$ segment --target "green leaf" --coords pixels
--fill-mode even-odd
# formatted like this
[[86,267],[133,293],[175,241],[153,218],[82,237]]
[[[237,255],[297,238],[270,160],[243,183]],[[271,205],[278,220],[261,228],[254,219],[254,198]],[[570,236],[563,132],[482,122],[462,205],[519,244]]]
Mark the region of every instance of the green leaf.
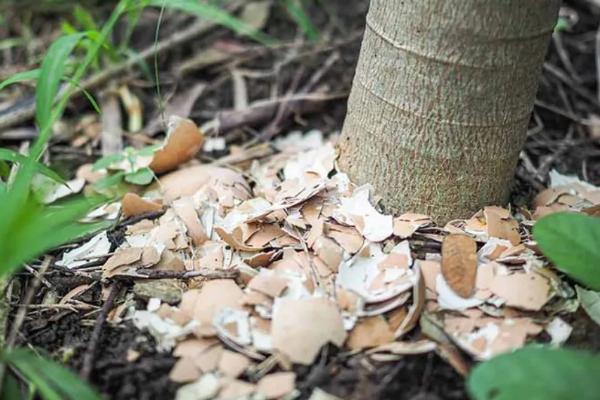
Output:
[[564,349],[547,348],[539,346],[529,346],[513,352],[500,355],[475,367],[467,380],[468,390],[474,400],[563,400],[567,399],[588,400],[598,399],[600,391],[600,356]]
[[162,142],[154,145],[146,146],[136,151],[136,155],[141,156],[149,156],[154,155],[155,152],[163,146]]
[[554,32],[560,32],[568,30],[570,24],[569,23],[568,19],[563,17],[559,17],[556,23],[554,30]]
[[114,163],[124,160],[126,156],[120,153],[116,154],[113,154],[105,156],[97,160],[93,165],[92,170],[96,171],[107,168]]
[[[24,163],[28,161],[28,157],[16,152],[9,149],[0,148],[0,160],[2,160],[20,163]],[[61,183],[65,183],[64,179],[54,171],[45,165],[39,162],[35,162],[37,171],[51,179],[57,182]]]
[[[73,83],[67,84],[63,94],[57,98],[59,83],[63,76],[66,68],[66,60],[76,44],[86,33],[61,37],[51,45],[44,59],[40,70],[36,94],[37,119],[40,131],[39,137],[33,144],[27,161],[22,164],[9,188],[0,194],[0,276],[9,274],[25,262],[56,246],[72,240],[93,230],[97,229],[102,225],[83,225],[75,222],[100,202],[97,201],[80,200],[63,204],[61,208],[40,206],[31,196],[31,182],[37,170],[36,162],[42,154],[50,136],[52,124],[61,117],[75,88]],[[130,7],[134,0],[120,0],[104,25],[97,41],[92,41],[83,60],[78,66],[72,76],[72,83],[80,82],[96,55],[122,14]],[[34,77],[35,73],[28,75],[9,78],[9,83]]]
[[79,5],[76,5],[73,13],[74,17],[77,22],[83,29],[88,30],[97,30],[98,27],[93,17],[89,12]]
[[596,322],[600,326],[600,292],[585,289],[579,286],[576,287],[579,300],[583,308],[592,320]]
[[542,252],[563,272],[587,286],[595,290],[600,290],[600,219],[580,213],[554,213],[543,218],[534,225],[533,236]]
[[154,174],[150,168],[142,168],[132,173],[126,174],[124,179],[128,182],[133,184],[140,185],[146,185],[150,183],[154,179]]
[[42,63],[36,91],[36,121],[40,129],[45,130],[53,121],[51,120],[52,108],[57,96],[60,82],[63,78],[64,73],[66,66],[66,61],[79,41],[87,34],[83,33],[77,33],[61,37],[54,42],[50,47],[47,52]]
[[[58,206],[46,207],[38,203],[31,197],[17,208],[12,210],[12,219],[6,223],[0,219],[0,225],[3,229],[0,242],[0,277],[11,273],[23,263],[40,255],[52,248],[75,239],[105,226],[104,224],[81,224],[76,221],[85,216],[90,210],[105,202],[102,198],[84,199],[78,199],[62,203]],[[9,190],[6,195],[11,195]]]
[[2,391],[0,394],[0,398],[5,399],[20,399],[23,397],[20,389],[19,384],[15,377],[11,374],[5,374],[4,381],[2,387]]
[[4,89],[7,86],[16,83],[32,80],[38,80],[40,73],[40,69],[33,69],[35,70],[24,71],[17,73],[6,79],[0,83],[0,90]]
[[255,29],[217,6],[206,3],[202,3],[195,0],[149,0],[148,5],[156,7],[164,7],[183,11],[214,22],[227,28],[241,35],[247,36],[266,46],[274,45],[278,42],[271,37]]
[[8,362],[36,386],[43,398],[49,400],[62,400],[66,399],[75,400],[100,400],[101,398],[97,393],[70,371],[59,364],[46,358],[40,357],[22,348],[13,350],[9,353],[4,355],[5,360]]
[[93,184],[93,188],[97,191],[103,192],[105,189],[110,188],[119,184],[123,179],[125,175],[125,171],[119,171],[115,173],[107,176],[101,179]]
[[318,29],[315,27],[310,18],[303,9],[302,4],[300,0],[282,0],[289,14],[296,23],[302,30],[307,39],[314,42],[318,41],[320,37]]

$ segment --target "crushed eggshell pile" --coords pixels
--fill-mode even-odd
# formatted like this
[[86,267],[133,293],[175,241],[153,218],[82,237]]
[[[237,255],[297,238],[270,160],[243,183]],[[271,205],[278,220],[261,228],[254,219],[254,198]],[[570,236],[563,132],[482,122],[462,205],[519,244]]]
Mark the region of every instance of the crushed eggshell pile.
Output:
[[[600,202],[600,189],[553,172],[552,187],[537,196],[535,212],[514,212],[495,206],[487,207],[469,219],[452,221],[444,227],[436,227],[428,216],[410,212],[396,217],[381,213],[372,200],[372,187],[353,185],[345,174],[335,169],[335,147],[316,131],[305,135],[294,134],[273,143],[280,152],[241,171],[209,165],[192,165],[163,176],[145,195],[127,194],[121,203],[124,217],[159,211],[163,214],[127,226],[122,244],[112,249],[104,231],[77,249],[66,252],[58,264],[74,269],[87,260],[111,253],[101,269],[106,280],[121,278],[146,281],[153,271],[179,273],[183,290],[179,304],[152,297],[145,309],[130,309],[126,318],[155,337],[159,350],[170,352],[178,359],[170,374],[171,380],[182,384],[177,399],[288,398],[296,397],[294,364],[315,364],[327,344],[358,352],[377,361],[396,360],[399,356],[437,351],[440,343],[417,325],[424,314],[437,321],[451,343],[479,361],[519,347],[546,330],[557,345],[568,339],[571,327],[556,315],[572,308],[572,292],[561,290],[565,284],[539,253],[528,232],[538,216],[565,209],[584,211]],[[156,153],[151,165],[158,172],[175,167]],[[202,142],[170,135],[171,140],[195,148]],[[106,209],[90,215],[89,220],[115,215]],[[187,135],[198,135],[193,127],[186,126]]]

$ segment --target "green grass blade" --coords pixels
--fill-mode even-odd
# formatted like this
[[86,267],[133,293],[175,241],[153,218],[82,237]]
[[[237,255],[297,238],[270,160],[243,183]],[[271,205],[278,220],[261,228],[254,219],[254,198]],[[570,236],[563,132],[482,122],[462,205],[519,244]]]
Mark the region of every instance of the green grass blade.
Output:
[[[96,58],[100,49],[122,14],[130,7],[134,0],[121,0],[117,5],[104,25],[97,40],[93,41],[84,58],[76,70],[71,79],[74,82],[79,82],[82,78],[90,65]],[[65,109],[69,99],[73,93],[75,86],[71,83],[65,91],[64,95],[60,99],[52,111],[50,120],[52,123],[61,117]],[[38,139],[35,143],[30,154],[37,159],[42,153],[44,147],[51,133],[51,123],[45,126],[40,126],[40,135]]]
[[98,26],[95,21],[92,15],[85,9],[79,5],[76,5],[73,14],[74,18],[81,27],[86,30],[98,30]]
[[282,0],[286,8],[288,13],[295,22],[301,29],[308,40],[315,42],[319,41],[320,37],[319,30],[315,27],[310,18],[304,10],[301,3],[301,0]]
[[42,63],[36,91],[36,121],[39,128],[43,130],[54,122],[51,118],[53,105],[56,99],[60,82],[63,78],[64,73],[67,64],[66,61],[79,41],[85,36],[85,33],[77,33],[70,35],[64,36],[56,40],[50,47]]
[[101,204],[101,202],[91,202],[87,200],[77,200],[65,203],[62,207],[50,208],[45,208],[31,202],[23,207],[18,214],[18,226],[12,226],[11,235],[5,238],[0,244],[0,250],[3,256],[0,260],[0,276],[10,274],[23,263],[40,255],[49,249],[100,229],[107,227],[107,223],[91,224],[83,224],[75,222],[86,214],[92,208]]
[[[25,156],[9,149],[0,148],[0,160],[10,161],[16,163],[20,163],[22,164],[28,162],[28,157]],[[61,183],[65,183],[64,179],[54,171],[45,165],[39,162],[36,162],[36,167],[37,171],[55,181]]]
[[0,393],[0,398],[5,399],[21,399],[23,396],[20,389],[19,384],[15,377],[11,374],[5,374],[4,381],[2,386],[2,390]]
[[77,376],[67,369],[59,364],[46,358],[40,357],[24,349],[16,349],[4,355],[4,358],[27,378],[35,384],[43,398],[47,400],[101,400],[100,396],[86,384],[80,380]]
[[236,18],[219,7],[205,3],[201,3],[196,0],[150,0],[148,5],[156,7],[164,7],[186,12],[201,18],[205,18],[229,29],[241,35],[249,37],[258,42],[266,46],[271,46],[277,44],[277,40],[255,29],[244,22]]
[[0,90],[1,90],[8,86],[12,84],[21,82],[25,81],[36,80],[39,78],[40,73],[40,69],[33,69],[35,70],[23,71],[15,74],[1,82],[0,83]]

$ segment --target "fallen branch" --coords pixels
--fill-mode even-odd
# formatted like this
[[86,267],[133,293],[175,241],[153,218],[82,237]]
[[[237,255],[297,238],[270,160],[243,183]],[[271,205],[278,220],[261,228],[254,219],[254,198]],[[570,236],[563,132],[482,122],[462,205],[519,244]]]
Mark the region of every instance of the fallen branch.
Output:
[[92,370],[97,346],[101,336],[103,326],[106,320],[108,314],[121,287],[121,282],[115,281],[110,288],[109,294],[96,320],[92,334],[85,353],[84,355],[82,368],[80,374],[83,379],[88,380]]
[[[285,100],[281,105],[277,111],[276,118],[271,123],[263,132],[261,136],[261,140],[268,141],[279,133],[282,129],[284,122],[294,114],[299,112],[296,104],[289,102],[293,95],[285,96]],[[314,90],[314,89],[318,83],[340,57],[339,52],[334,52],[329,56],[318,70],[312,75],[307,83],[299,90],[297,94],[304,95]]]
[[218,270],[206,268],[201,268],[197,270],[179,272],[181,271],[159,270],[138,270],[137,273],[142,274],[147,278],[152,279],[186,279],[200,277],[208,279],[231,279],[236,278],[239,274],[239,270],[235,269],[225,270]]
[[322,110],[323,104],[329,101],[346,98],[348,93],[342,93],[326,94],[316,91],[315,92],[303,94],[297,94],[290,97],[271,100],[258,101],[250,105],[247,109],[241,110],[229,110],[220,112],[210,121],[204,124],[201,128],[206,135],[213,134],[223,135],[228,133],[235,129],[246,126],[251,127],[257,126],[272,120],[283,103],[287,103],[287,106],[295,112],[300,114],[316,112]]
[[[19,331],[25,319],[27,312],[27,307],[20,307],[17,311],[14,320],[12,324],[10,333],[5,343],[3,343],[2,349],[9,351],[15,344]],[[38,291],[41,281],[40,279],[48,268],[52,261],[52,257],[46,257],[37,275],[35,275],[31,284],[31,285],[27,291],[23,300],[22,305],[29,305]],[[6,363],[0,363],[0,394],[2,391],[2,386],[6,369]],[[8,279],[4,279],[8,282]]]

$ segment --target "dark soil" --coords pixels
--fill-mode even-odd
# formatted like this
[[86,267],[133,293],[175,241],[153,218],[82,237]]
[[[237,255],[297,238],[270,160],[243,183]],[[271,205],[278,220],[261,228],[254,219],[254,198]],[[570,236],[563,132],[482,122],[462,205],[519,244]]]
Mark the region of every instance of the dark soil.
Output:
[[[596,94],[595,33],[598,26],[600,8],[590,6],[585,2],[566,1],[566,7],[576,11],[580,20],[572,31],[561,34],[563,48],[578,75],[573,84],[565,83],[546,70],[540,88],[538,99],[542,105],[536,106],[525,150],[519,166],[512,199],[516,206],[527,205],[535,193],[547,183],[548,173],[553,167],[564,173],[577,175],[596,185],[600,184],[600,142],[590,138],[586,128],[574,121],[574,115],[583,120],[591,114],[600,114],[600,105],[580,93]],[[306,399],[316,386],[345,399],[467,399],[463,378],[448,364],[435,354],[405,357],[394,363],[366,363],[362,356],[346,357],[329,348],[329,356],[312,368],[298,368],[298,387]],[[129,322],[115,326],[104,325],[90,381],[109,399],[168,399],[173,397],[178,385],[168,380],[168,373],[175,361],[172,356],[156,352],[152,338],[148,334],[137,331]],[[325,37],[340,44],[333,49],[340,52],[340,60],[321,80],[333,92],[348,92],[357,58],[368,0],[332,0],[318,3],[311,10],[311,15]],[[79,372],[97,313],[86,315],[54,310],[29,314],[21,332],[20,343],[38,346]],[[160,60],[161,68],[162,92],[167,93],[201,80],[209,83],[209,87],[196,104],[192,117],[202,120],[210,118],[219,111],[233,106],[231,80],[223,78],[228,70],[220,66],[208,68],[183,77],[174,77],[173,68],[177,61],[211,45],[215,40],[250,44],[221,30],[203,39],[173,51],[171,55]],[[248,92],[252,100],[268,97],[271,83],[276,82],[279,94],[284,94],[299,73],[301,86],[330,54],[332,50],[318,51],[309,47],[302,49],[307,55],[293,57],[278,74],[265,79],[248,80]],[[345,99],[331,102],[318,113],[295,119],[289,124],[288,129],[320,129],[327,133],[341,130],[345,110]],[[571,342],[574,346],[600,350],[600,328],[582,313],[568,317],[575,328]],[[265,30],[273,37],[290,40],[298,37],[283,9],[276,5]],[[272,50],[241,65],[245,69],[268,70],[291,54],[285,50]],[[56,269],[48,275],[57,297],[85,282],[85,278],[70,276]],[[156,88],[141,84],[133,89],[146,104],[145,110],[154,110]],[[555,41],[551,46],[547,59],[548,64],[564,71],[564,61],[559,57]],[[235,140],[239,142],[252,139],[259,127],[242,130]],[[101,307],[100,289],[95,289],[85,301]],[[26,291],[27,273],[18,278],[24,288],[14,294],[14,303]],[[140,351],[140,357],[134,362],[126,361],[129,350]],[[33,303],[40,303],[50,291],[43,286]],[[77,164],[86,161],[86,154],[76,157]],[[166,24],[164,34],[175,28]],[[58,160],[66,155],[54,154]],[[325,13],[321,6],[329,8]]]

